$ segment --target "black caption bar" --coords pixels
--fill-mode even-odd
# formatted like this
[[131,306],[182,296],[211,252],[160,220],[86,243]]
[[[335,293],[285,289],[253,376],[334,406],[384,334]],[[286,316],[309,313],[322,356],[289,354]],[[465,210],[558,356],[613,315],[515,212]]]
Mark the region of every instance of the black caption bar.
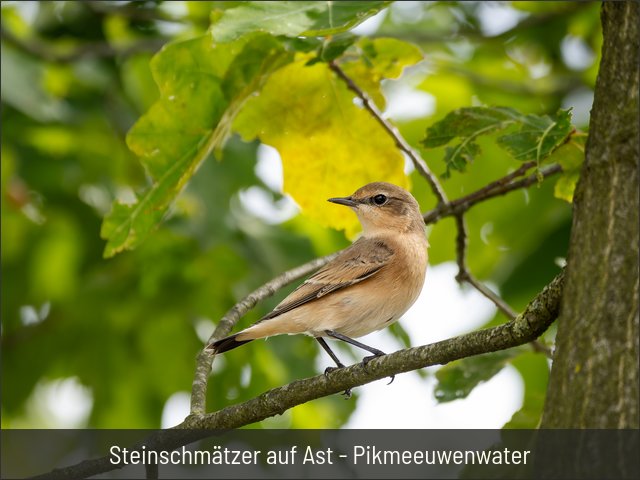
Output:
[[232,431],[142,430],[1,430],[1,478],[146,478],[148,469],[157,469],[159,478],[311,478],[556,478],[587,479],[640,478],[639,430],[236,430]]

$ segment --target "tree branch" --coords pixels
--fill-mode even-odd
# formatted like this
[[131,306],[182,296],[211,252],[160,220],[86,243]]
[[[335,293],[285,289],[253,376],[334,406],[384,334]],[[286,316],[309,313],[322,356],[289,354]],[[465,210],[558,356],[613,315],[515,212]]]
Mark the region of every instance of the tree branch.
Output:
[[[429,212],[425,213],[423,217],[427,225],[435,223],[439,220],[446,217],[464,213],[476,204],[491,198],[504,195],[512,191],[528,187],[539,181],[538,174],[534,174],[516,181],[511,181],[517,176],[522,175],[525,171],[529,169],[532,162],[527,162],[517,170],[506,176],[468,195],[452,201],[441,204]],[[539,174],[544,179],[561,172],[563,168],[559,165],[555,164],[540,170]]]
[[[285,272],[252,292],[235,305],[222,317],[207,343],[224,337],[229,334],[240,318],[254,307],[258,302],[271,296],[280,289],[294,281],[320,268],[337,256],[339,251],[324,257],[318,258]],[[211,371],[213,356],[204,348],[198,355],[196,362],[196,371],[192,385],[191,404],[191,415],[203,415],[206,411],[206,400],[207,380]]]
[[467,234],[466,225],[464,221],[463,213],[459,213],[455,215],[458,232],[456,240],[456,251],[457,263],[459,270],[456,279],[459,283],[466,282],[473,286],[483,295],[495,304],[497,308],[501,311],[511,320],[515,319],[518,315],[506,302],[484,284],[475,278],[469,270],[466,264]]
[[[456,240],[456,251],[457,263],[459,271],[455,278],[459,283],[464,282],[468,283],[493,303],[509,320],[514,320],[518,314],[513,310],[509,304],[473,275],[468,268],[466,264],[466,254],[468,235],[463,213],[457,213],[455,216],[458,233]],[[521,168],[497,181],[490,184],[481,190],[488,192],[493,188],[497,188],[522,173],[536,164],[536,162],[529,162],[529,165],[525,164]],[[529,343],[534,351],[545,354],[548,358],[552,358],[552,351],[545,345],[537,340],[533,340]]]
[[191,415],[174,429],[232,429],[260,421],[312,400],[340,392],[394,375],[435,365],[439,365],[470,356],[502,350],[522,345],[536,339],[551,325],[558,315],[564,280],[563,270],[529,303],[524,312],[511,321],[493,328],[473,332],[431,344],[402,350],[372,359],[365,367],[360,363],[333,371],[328,375],[322,375],[295,381],[287,385],[270,390],[250,400],[204,415]]

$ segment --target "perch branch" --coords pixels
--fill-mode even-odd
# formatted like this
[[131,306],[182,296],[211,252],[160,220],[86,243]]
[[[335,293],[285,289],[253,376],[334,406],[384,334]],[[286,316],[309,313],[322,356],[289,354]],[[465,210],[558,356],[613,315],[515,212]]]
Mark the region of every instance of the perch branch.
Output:
[[[514,175],[517,173],[524,174],[531,166],[531,162],[527,162],[517,170],[506,176],[468,195],[452,201],[440,204],[435,208],[428,212],[423,217],[426,224],[432,224],[445,217],[464,213],[476,204],[491,198],[507,194],[512,191],[531,186],[539,181],[537,174],[533,174],[524,178],[517,180],[513,179],[520,175]],[[540,170],[540,175],[545,179],[562,171],[561,165],[555,164]]]

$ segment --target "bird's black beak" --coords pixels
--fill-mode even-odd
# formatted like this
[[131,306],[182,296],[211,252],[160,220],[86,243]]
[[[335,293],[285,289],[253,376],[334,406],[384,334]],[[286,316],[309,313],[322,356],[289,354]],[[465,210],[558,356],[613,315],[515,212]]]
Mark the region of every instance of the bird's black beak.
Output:
[[334,198],[329,198],[328,201],[334,203],[351,207],[354,207],[358,205],[358,202],[354,201],[351,197],[338,197]]

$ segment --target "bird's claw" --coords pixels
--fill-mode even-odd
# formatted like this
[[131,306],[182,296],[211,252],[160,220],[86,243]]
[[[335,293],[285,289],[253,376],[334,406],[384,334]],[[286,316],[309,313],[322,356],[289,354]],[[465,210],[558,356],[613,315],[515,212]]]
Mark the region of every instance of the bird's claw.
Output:
[[330,376],[328,375],[339,368],[336,367],[327,367],[324,372],[324,376],[326,377]]
[[[382,353],[372,355],[370,356],[364,357],[362,361],[363,368],[366,370],[368,363],[375,358],[385,355],[385,353],[381,352]],[[395,375],[391,375],[393,376],[389,376],[390,380],[387,385],[390,385],[395,379]]]
[[[336,367],[327,367],[324,372],[325,377],[328,377],[330,373],[337,370],[346,367],[342,364],[340,364]],[[344,395],[345,399],[346,400],[350,399],[352,395],[351,390],[352,389],[347,389],[341,394]]]
[[325,377],[328,377],[331,372],[332,374],[332,372],[345,367],[343,364],[340,364],[336,367],[332,367],[330,366],[325,369],[324,373]]
[[367,364],[372,360],[381,356],[387,355],[383,352],[381,352],[368,356],[364,357],[362,361],[363,366],[365,369],[366,371]]
[[370,355],[372,356],[367,356],[362,359],[362,364],[364,369],[366,370],[368,364],[372,359],[376,357],[375,355]]

